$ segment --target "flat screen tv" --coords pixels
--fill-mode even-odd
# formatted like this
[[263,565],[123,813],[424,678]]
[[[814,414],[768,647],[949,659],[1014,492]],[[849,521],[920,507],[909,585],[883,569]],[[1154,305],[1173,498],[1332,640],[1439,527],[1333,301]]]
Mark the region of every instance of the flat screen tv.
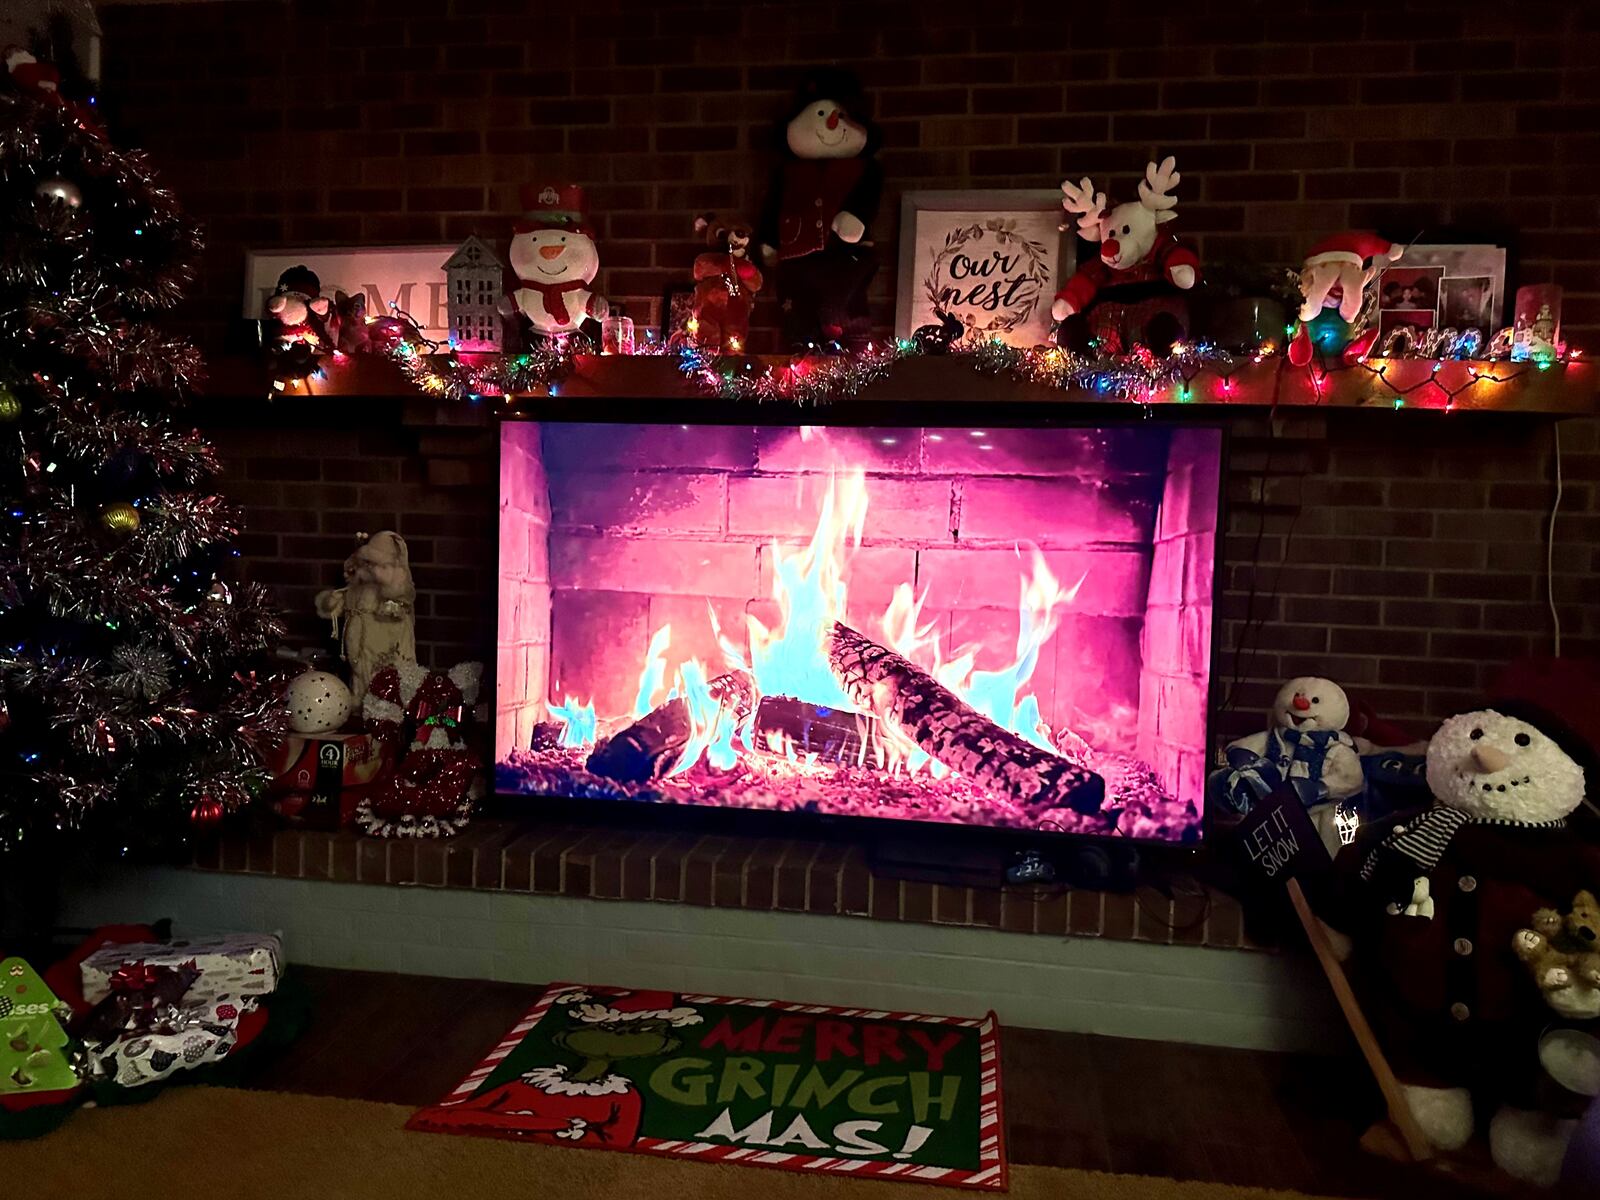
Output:
[[496,783],[499,795],[710,808],[1193,843],[1201,837],[1222,436],[1220,428],[1155,422],[941,427],[667,423],[576,420],[564,409],[562,419],[507,420],[502,426]]

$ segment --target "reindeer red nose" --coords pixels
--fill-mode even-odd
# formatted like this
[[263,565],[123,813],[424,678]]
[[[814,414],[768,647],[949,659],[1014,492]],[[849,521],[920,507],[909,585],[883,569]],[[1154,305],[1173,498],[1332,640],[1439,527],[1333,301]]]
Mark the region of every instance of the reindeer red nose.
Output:
[[1116,259],[1120,252],[1120,244],[1115,238],[1102,241],[1102,245],[1101,258],[1108,260]]
[[836,130],[842,119],[842,112],[835,108],[826,119],[826,126],[831,131]]
[[1297,710],[1303,712],[1309,711],[1311,705],[1309,700],[1302,694],[1296,694],[1293,699],[1293,707]]

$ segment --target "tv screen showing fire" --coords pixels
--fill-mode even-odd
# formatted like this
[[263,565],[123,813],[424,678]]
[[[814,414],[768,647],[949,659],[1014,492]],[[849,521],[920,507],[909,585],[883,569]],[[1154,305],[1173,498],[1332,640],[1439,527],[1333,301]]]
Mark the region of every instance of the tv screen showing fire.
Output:
[[1193,842],[1201,833],[1222,437],[1220,429],[1155,423],[1017,428],[627,424],[529,420],[502,425],[496,784],[499,794],[742,809]]

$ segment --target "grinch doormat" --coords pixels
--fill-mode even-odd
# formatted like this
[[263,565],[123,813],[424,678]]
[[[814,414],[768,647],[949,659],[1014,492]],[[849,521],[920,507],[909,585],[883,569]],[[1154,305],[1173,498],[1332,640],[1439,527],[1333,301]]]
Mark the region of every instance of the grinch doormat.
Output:
[[989,1190],[1006,1189],[997,1021],[824,1007],[739,998],[555,984],[447,1098],[413,1115],[409,1129],[539,1140],[553,1144],[685,1157],[784,1169],[883,1177]]

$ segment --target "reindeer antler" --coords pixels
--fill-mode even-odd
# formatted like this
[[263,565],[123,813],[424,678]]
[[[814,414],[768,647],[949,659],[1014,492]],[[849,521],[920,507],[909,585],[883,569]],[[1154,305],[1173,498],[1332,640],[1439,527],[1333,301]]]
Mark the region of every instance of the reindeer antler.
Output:
[[[1094,192],[1091,180],[1085,176],[1077,186],[1069,180],[1060,184],[1063,195],[1062,207],[1067,213],[1078,215],[1077,227],[1081,236],[1090,241],[1099,241],[1099,219],[1106,206],[1106,195],[1102,192]],[[1062,224],[1060,228],[1064,231],[1068,225]]]
[[1153,162],[1147,165],[1145,180],[1137,186],[1141,204],[1158,215],[1175,208],[1178,199],[1171,193],[1181,180],[1181,176],[1176,169],[1174,156],[1168,156],[1158,165]]

